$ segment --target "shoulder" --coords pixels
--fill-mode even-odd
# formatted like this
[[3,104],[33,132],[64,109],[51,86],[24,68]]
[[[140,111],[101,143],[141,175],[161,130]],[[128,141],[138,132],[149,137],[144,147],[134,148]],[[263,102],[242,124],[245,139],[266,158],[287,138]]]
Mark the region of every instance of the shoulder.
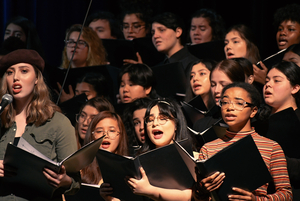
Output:
[[271,149],[273,150],[274,148],[281,149],[281,147],[277,142],[266,137],[260,135],[256,133],[252,135],[254,141],[258,148],[265,149],[265,150],[267,149]]

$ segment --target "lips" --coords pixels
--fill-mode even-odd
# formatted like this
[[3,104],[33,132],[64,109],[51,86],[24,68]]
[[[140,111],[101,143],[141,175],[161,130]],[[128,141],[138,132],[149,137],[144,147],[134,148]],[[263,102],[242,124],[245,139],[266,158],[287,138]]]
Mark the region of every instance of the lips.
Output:
[[103,141],[101,145],[101,148],[106,149],[108,149],[111,143],[108,141]]
[[225,120],[227,121],[231,121],[235,120],[236,117],[237,116],[231,113],[227,113],[229,114],[225,114]]
[[280,46],[285,46],[288,42],[288,40],[286,38],[282,37],[280,39],[279,37],[278,44]]
[[163,134],[163,131],[156,129],[155,128],[152,132],[152,133],[154,137],[154,139],[158,139],[162,138]]
[[232,58],[234,55],[232,52],[227,52],[227,58]]
[[272,95],[273,94],[269,91],[265,91],[264,96],[266,98]]
[[16,83],[12,85],[13,94],[14,92],[15,94],[21,92],[22,88],[22,85],[18,83]]
[[196,83],[194,84],[193,85],[193,89],[195,90],[199,90],[200,89],[202,85]]
[[127,40],[132,40],[136,38],[135,36],[127,36]]
[[122,98],[123,102],[130,101],[131,98],[129,96],[125,95],[123,95]]

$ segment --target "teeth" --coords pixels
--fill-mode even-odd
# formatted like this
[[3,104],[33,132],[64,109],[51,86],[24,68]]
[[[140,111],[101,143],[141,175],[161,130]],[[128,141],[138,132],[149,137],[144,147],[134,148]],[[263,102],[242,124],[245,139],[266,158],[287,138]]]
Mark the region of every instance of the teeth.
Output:
[[16,85],[18,86],[14,86],[14,89],[20,89],[22,87],[20,86]]

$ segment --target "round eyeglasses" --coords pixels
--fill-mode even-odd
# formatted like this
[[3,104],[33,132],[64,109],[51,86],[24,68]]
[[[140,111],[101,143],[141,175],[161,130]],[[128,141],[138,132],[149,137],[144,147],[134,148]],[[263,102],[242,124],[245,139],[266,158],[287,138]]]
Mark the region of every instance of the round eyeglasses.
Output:
[[[71,39],[67,40],[64,41],[66,46],[69,47],[75,47],[76,43],[77,42]],[[79,48],[83,48],[88,47],[88,45],[85,41],[81,40],[79,40],[78,43],[77,47]]]
[[112,140],[114,140],[120,133],[120,131],[117,131],[113,129],[107,130],[109,131],[105,131],[101,128],[97,128],[99,129],[95,129],[92,133],[94,136],[94,137],[98,139],[99,138],[105,135],[105,134]]
[[157,115],[159,116],[155,117],[152,115],[145,117],[145,122],[147,125],[148,126],[153,126],[155,119],[157,119],[158,124],[162,125],[166,124],[166,122],[170,120],[170,117],[160,114],[162,115]]
[[89,117],[87,117],[89,116],[83,113],[78,113],[80,114],[76,114],[76,122],[78,123],[82,123],[86,121],[86,119],[88,124],[89,124],[95,116],[96,115],[93,115]]
[[219,107],[220,105],[221,109],[225,109],[224,110],[229,108],[231,104],[233,108],[234,109],[238,111],[242,111],[245,107],[250,107],[255,106],[251,103],[249,103],[245,101],[242,99],[231,101],[227,99],[220,99],[219,102]]

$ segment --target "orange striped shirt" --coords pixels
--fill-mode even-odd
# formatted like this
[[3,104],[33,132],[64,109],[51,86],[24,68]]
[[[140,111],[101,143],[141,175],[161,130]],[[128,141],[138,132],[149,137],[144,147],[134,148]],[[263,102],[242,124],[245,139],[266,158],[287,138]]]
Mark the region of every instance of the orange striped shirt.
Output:
[[273,194],[267,194],[268,183],[260,187],[254,191],[252,193],[256,196],[256,200],[264,201],[265,200],[279,201],[286,200],[293,200],[290,182],[288,174],[285,156],[279,144],[274,141],[259,135],[254,131],[256,130],[252,130],[248,132],[235,133],[227,131],[225,137],[217,139],[211,142],[207,143],[202,147],[200,151],[199,158],[201,160],[209,158],[224,148],[244,137],[247,135],[251,135],[260,152],[265,163],[269,170],[274,181],[276,192]]

